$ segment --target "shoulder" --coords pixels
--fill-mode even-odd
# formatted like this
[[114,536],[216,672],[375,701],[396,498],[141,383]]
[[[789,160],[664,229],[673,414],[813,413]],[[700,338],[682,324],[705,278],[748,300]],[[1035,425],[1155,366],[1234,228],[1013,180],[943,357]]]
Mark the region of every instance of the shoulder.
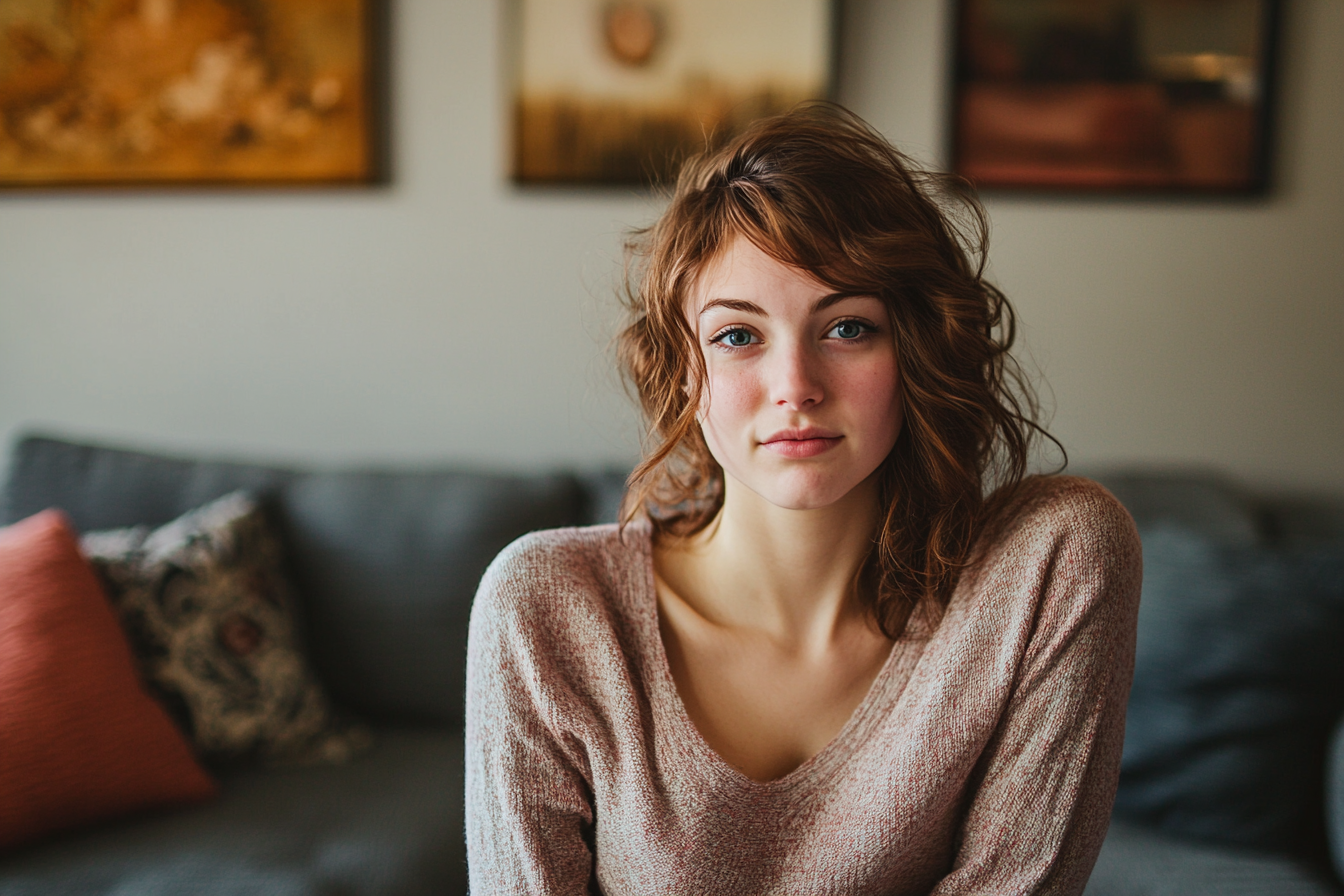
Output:
[[1101,485],[1086,479],[1070,476],[1039,476],[1026,479],[1010,492],[991,497],[992,510],[972,559],[972,579],[990,592],[1011,593],[1024,586],[1048,602],[1050,593],[1067,600],[1104,601],[1121,608],[1137,605],[1142,573],[1141,545],[1132,518],[1116,498]]
[[622,530],[616,523],[593,526],[536,531],[516,539],[499,553],[483,575],[481,592],[523,589],[543,600],[550,593],[588,585],[605,584],[612,578],[631,571],[647,559],[649,538],[645,527],[635,523]]
[[488,629],[506,640],[523,640],[558,646],[572,637],[583,638],[575,629],[612,628],[644,577],[648,576],[649,534],[645,525],[605,525],[538,531],[520,537],[502,550],[483,574],[472,609],[472,637],[478,640]]
[[1111,553],[1137,551],[1138,537],[1132,518],[1116,498],[1098,483],[1079,476],[1031,476],[1007,493],[990,496],[992,510],[982,537],[986,547],[1011,544],[1019,548],[1026,544],[1035,544],[1043,549],[1048,546],[1098,550]]
[[650,587],[645,583],[650,575],[647,528],[632,524],[622,530],[615,525],[540,531],[521,537],[502,550],[483,575],[471,612],[467,656],[467,700],[469,717],[494,711],[515,713],[529,706],[556,732],[582,726],[614,692],[607,685],[630,680],[627,668],[639,652],[640,609]]

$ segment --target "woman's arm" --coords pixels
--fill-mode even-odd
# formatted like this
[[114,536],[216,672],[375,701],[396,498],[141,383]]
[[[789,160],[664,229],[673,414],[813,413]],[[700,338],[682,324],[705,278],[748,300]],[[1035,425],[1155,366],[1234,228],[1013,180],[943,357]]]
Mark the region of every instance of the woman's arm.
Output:
[[529,583],[546,582],[544,564],[531,561],[517,542],[497,558],[483,579],[472,610],[468,652],[466,728],[466,820],[470,886],[473,896],[500,894],[587,894],[593,871],[591,833],[594,817],[581,746],[556,729],[552,683],[541,671],[547,664],[537,656],[536,619],[544,619],[548,595]]
[[1018,671],[1014,689],[994,735],[977,767],[952,872],[934,889],[934,896],[977,893],[1081,894],[1105,836],[1118,777],[1126,703],[1133,669],[1134,641],[1141,576],[1141,556],[1137,534],[1125,510],[1100,487],[1085,483],[1069,488],[1049,505],[1050,533],[1043,556],[1035,558],[1041,570],[1035,627]]

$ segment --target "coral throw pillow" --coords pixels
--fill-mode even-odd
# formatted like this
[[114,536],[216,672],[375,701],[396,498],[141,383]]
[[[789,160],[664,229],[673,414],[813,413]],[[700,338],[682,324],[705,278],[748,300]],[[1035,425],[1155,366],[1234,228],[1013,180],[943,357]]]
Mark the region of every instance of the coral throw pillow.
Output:
[[190,747],[162,709],[141,687],[130,648],[96,577],[81,554],[75,536],[62,513],[50,509],[0,530],[0,850],[38,838],[42,835],[140,809],[202,800],[216,794],[215,784],[197,762]]

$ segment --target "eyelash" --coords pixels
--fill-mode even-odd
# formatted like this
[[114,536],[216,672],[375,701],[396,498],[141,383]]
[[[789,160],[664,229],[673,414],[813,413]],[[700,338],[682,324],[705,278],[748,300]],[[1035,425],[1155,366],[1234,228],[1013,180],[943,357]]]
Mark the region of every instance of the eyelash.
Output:
[[[739,326],[733,326],[720,331],[708,341],[717,346],[722,350],[732,352],[743,350],[760,341],[757,336],[757,342],[739,346],[727,344],[724,340],[733,333],[744,332],[755,337],[747,328]],[[859,335],[849,339],[839,339],[839,341],[850,343],[859,343],[865,341],[868,337],[877,332],[877,327],[858,319],[848,318],[836,322],[827,332],[828,334],[844,324],[853,324],[859,327],[861,331]]]

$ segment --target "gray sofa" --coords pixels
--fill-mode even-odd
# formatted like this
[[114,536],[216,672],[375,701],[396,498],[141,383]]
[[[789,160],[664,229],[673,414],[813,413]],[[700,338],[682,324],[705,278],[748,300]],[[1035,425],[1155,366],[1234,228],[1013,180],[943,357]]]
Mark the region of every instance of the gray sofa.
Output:
[[[1144,577],[1134,683],[1129,704],[1121,779],[1111,828],[1087,890],[1088,896],[1342,896],[1337,870],[1344,867],[1344,728],[1344,501],[1330,496],[1258,495],[1208,473],[1110,472],[1095,474],[1134,515],[1144,547]],[[1332,735],[1336,743],[1333,759],[1327,756]]]
[[[372,723],[378,736],[373,751],[347,765],[275,771],[240,766],[221,773],[222,797],[208,805],[122,820],[65,835],[0,857],[0,896],[27,894],[450,894],[467,892],[462,817],[463,671],[467,617],[478,577],[495,552],[523,531],[614,519],[622,489],[619,471],[514,475],[457,470],[389,471],[310,471],[182,459],[30,436],[15,444],[0,504],[0,524],[51,506],[63,507],[80,530],[161,523],[240,486],[267,495],[285,529],[311,659],[336,700]],[[1220,778],[1244,777],[1249,761],[1227,763],[1219,748],[1273,738],[1287,724],[1258,704],[1240,707],[1249,727],[1202,716],[1174,725],[1165,709],[1208,696],[1211,680],[1240,701],[1246,675],[1234,662],[1185,680],[1168,668],[1189,650],[1179,636],[1217,643],[1204,624],[1221,613],[1218,593],[1192,603],[1182,597],[1201,564],[1266,551],[1306,557],[1338,556],[1344,540],[1344,512],[1338,502],[1259,502],[1215,477],[1181,475],[1099,475],[1135,515],[1148,554],[1138,676],[1117,815],[1088,891],[1091,896],[1242,894],[1344,896],[1330,870],[1323,836],[1324,755],[1310,773],[1220,791]],[[1344,689],[1327,675],[1299,740],[1311,741],[1298,765],[1322,751]],[[1320,629],[1333,623],[1329,613],[1301,618],[1290,609],[1278,637],[1292,643],[1294,623]],[[1267,834],[1253,822],[1267,811],[1279,823]],[[1270,805],[1275,791],[1285,789],[1285,810]],[[1284,693],[1263,695],[1272,708]],[[1206,616],[1175,612],[1190,605]],[[1289,675],[1288,695],[1301,684]]]
[[347,765],[276,771],[245,767],[218,771],[223,796],[205,806],[113,822],[0,856],[0,895],[39,894],[274,894],[281,895],[466,894],[462,775],[462,728],[466,631],[471,600],[484,567],[503,546],[525,531],[614,519],[621,492],[621,473],[510,475],[457,470],[323,472],[169,458],[32,436],[15,444],[0,505],[0,522],[8,523],[50,506],[62,507],[80,531],[166,522],[222,494],[244,487],[266,496],[283,527],[298,590],[309,657],[335,700],[373,725],[376,740],[371,752]]

